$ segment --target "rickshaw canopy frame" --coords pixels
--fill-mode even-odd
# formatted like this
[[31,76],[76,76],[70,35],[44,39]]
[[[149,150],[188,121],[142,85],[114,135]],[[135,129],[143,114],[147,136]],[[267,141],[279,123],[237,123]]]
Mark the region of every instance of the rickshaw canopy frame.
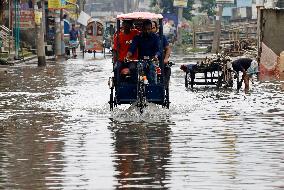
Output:
[[157,19],[163,19],[163,16],[161,14],[157,14],[148,12],[134,12],[132,13],[122,14],[117,16],[117,19],[120,20],[130,19],[141,20],[139,19],[143,20],[150,19],[148,20]]

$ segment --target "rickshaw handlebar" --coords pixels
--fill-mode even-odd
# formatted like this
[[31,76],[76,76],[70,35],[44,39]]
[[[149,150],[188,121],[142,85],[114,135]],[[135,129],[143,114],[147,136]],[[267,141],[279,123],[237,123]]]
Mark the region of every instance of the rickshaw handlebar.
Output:
[[123,61],[128,62],[135,62],[148,61],[154,62],[158,60],[154,58],[150,59],[134,59],[136,60],[128,59],[127,58]]
[[[147,61],[152,62],[156,64],[157,64],[158,60],[156,58],[148,59],[137,59],[133,60],[125,58],[127,59],[123,60],[127,63],[129,62],[133,62],[137,63],[138,62],[142,62]],[[170,67],[174,65],[175,65],[175,63],[170,61],[169,60],[168,64],[165,64],[166,67]]]

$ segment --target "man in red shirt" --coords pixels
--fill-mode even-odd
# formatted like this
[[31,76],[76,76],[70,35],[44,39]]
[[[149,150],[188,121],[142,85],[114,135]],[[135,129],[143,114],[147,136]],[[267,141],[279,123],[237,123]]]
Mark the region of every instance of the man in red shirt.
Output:
[[[117,71],[120,71],[125,68],[129,68],[130,72],[135,70],[135,64],[131,63],[132,62],[126,63],[124,63],[124,61],[127,55],[127,53],[134,37],[138,34],[139,34],[139,31],[135,29],[133,29],[133,25],[132,21],[126,20],[122,22],[122,29],[119,34],[118,39],[117,38],[117,34],[114,35],[114,39],[113,52],[115,67],[115,73],[117,73]],[[134,60],[137,59],[138,59],[138,54],[137,52],[130,58]]]

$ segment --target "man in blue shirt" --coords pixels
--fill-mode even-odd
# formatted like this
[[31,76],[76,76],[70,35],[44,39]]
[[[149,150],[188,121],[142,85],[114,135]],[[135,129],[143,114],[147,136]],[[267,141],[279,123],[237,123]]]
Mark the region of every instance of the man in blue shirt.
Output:
[[234,71],[238,72],[242,72],[243,73],[241,81],[237,83],[237,89],[239,90],[241,88],[242,84],[243,81],[245,85],[245,92],[248,92],[249,88],[249,76],[247,72],[247,71],[251,66],[254,60],[253,60],[249,58],[240,58],[232,62],[232,66],[234,70]]
[[[138,49],[138,58],[141,59],[153,59],[157,60],[160,55],[159,40],[158,36],[152,32],[152,22],[149,20],[147,20],[143,22],[142,33],[136,36],[133,40],[129,50],[127,54],[126,58],[130,58]],[[155,66],[153,63],[149,64],[149,68],[146,68],[146,73],[149,83],[155,83],[156,79],[156,73]]]
[[78,30],[75,29],[75,24],[72,24],[72,28],[69,33],[70,35],[70,43],[69,41],[70,47],[72,48],[72,52],[74,59],[77,55],[76,54],[76,49],[78,45],[77,40],[79,36],[79,34]]

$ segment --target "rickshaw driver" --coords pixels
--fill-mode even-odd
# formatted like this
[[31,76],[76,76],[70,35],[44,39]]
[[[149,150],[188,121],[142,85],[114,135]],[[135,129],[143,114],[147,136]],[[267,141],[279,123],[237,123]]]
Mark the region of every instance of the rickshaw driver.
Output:
[[[114,35],[113,55],[114,57],[115,66],[114,71],[116,76],[119,77],[120,70],[121,71],[123,71],[122,75],[123,74],[129,75],[131,72],[135,72],[135,66],[132,62],[126,63],[124,62],[127,55],[127,53],[132,42],[134,37],[138,34],[139,34],[139,31],[135,29],[132,29],[133,24],[132,21],[128,20],[124,20],[122,24],[122,29],[124,30],[119,33],[118,41],[117,38],[117,34]],[[136,51],[131,58],[132,59],[138,59],[138,55]],[[124,69],[127,68],[129,69]]]
[[[142,33],[138,35],[134,38],[126,57],[127,59],[131,58],[138,49],[138,58],[143,60],[152,58],[156,60],[157,60],[160,55],[159,42],[159,37],[155,34],[152,31],[152,23],[149,19],[143,22],[142,31]],[[152,84],[156,82],[156,75],[155,66],[153,63],[149,63],[148,68],[144,68],[148,80],[150,84]]]

